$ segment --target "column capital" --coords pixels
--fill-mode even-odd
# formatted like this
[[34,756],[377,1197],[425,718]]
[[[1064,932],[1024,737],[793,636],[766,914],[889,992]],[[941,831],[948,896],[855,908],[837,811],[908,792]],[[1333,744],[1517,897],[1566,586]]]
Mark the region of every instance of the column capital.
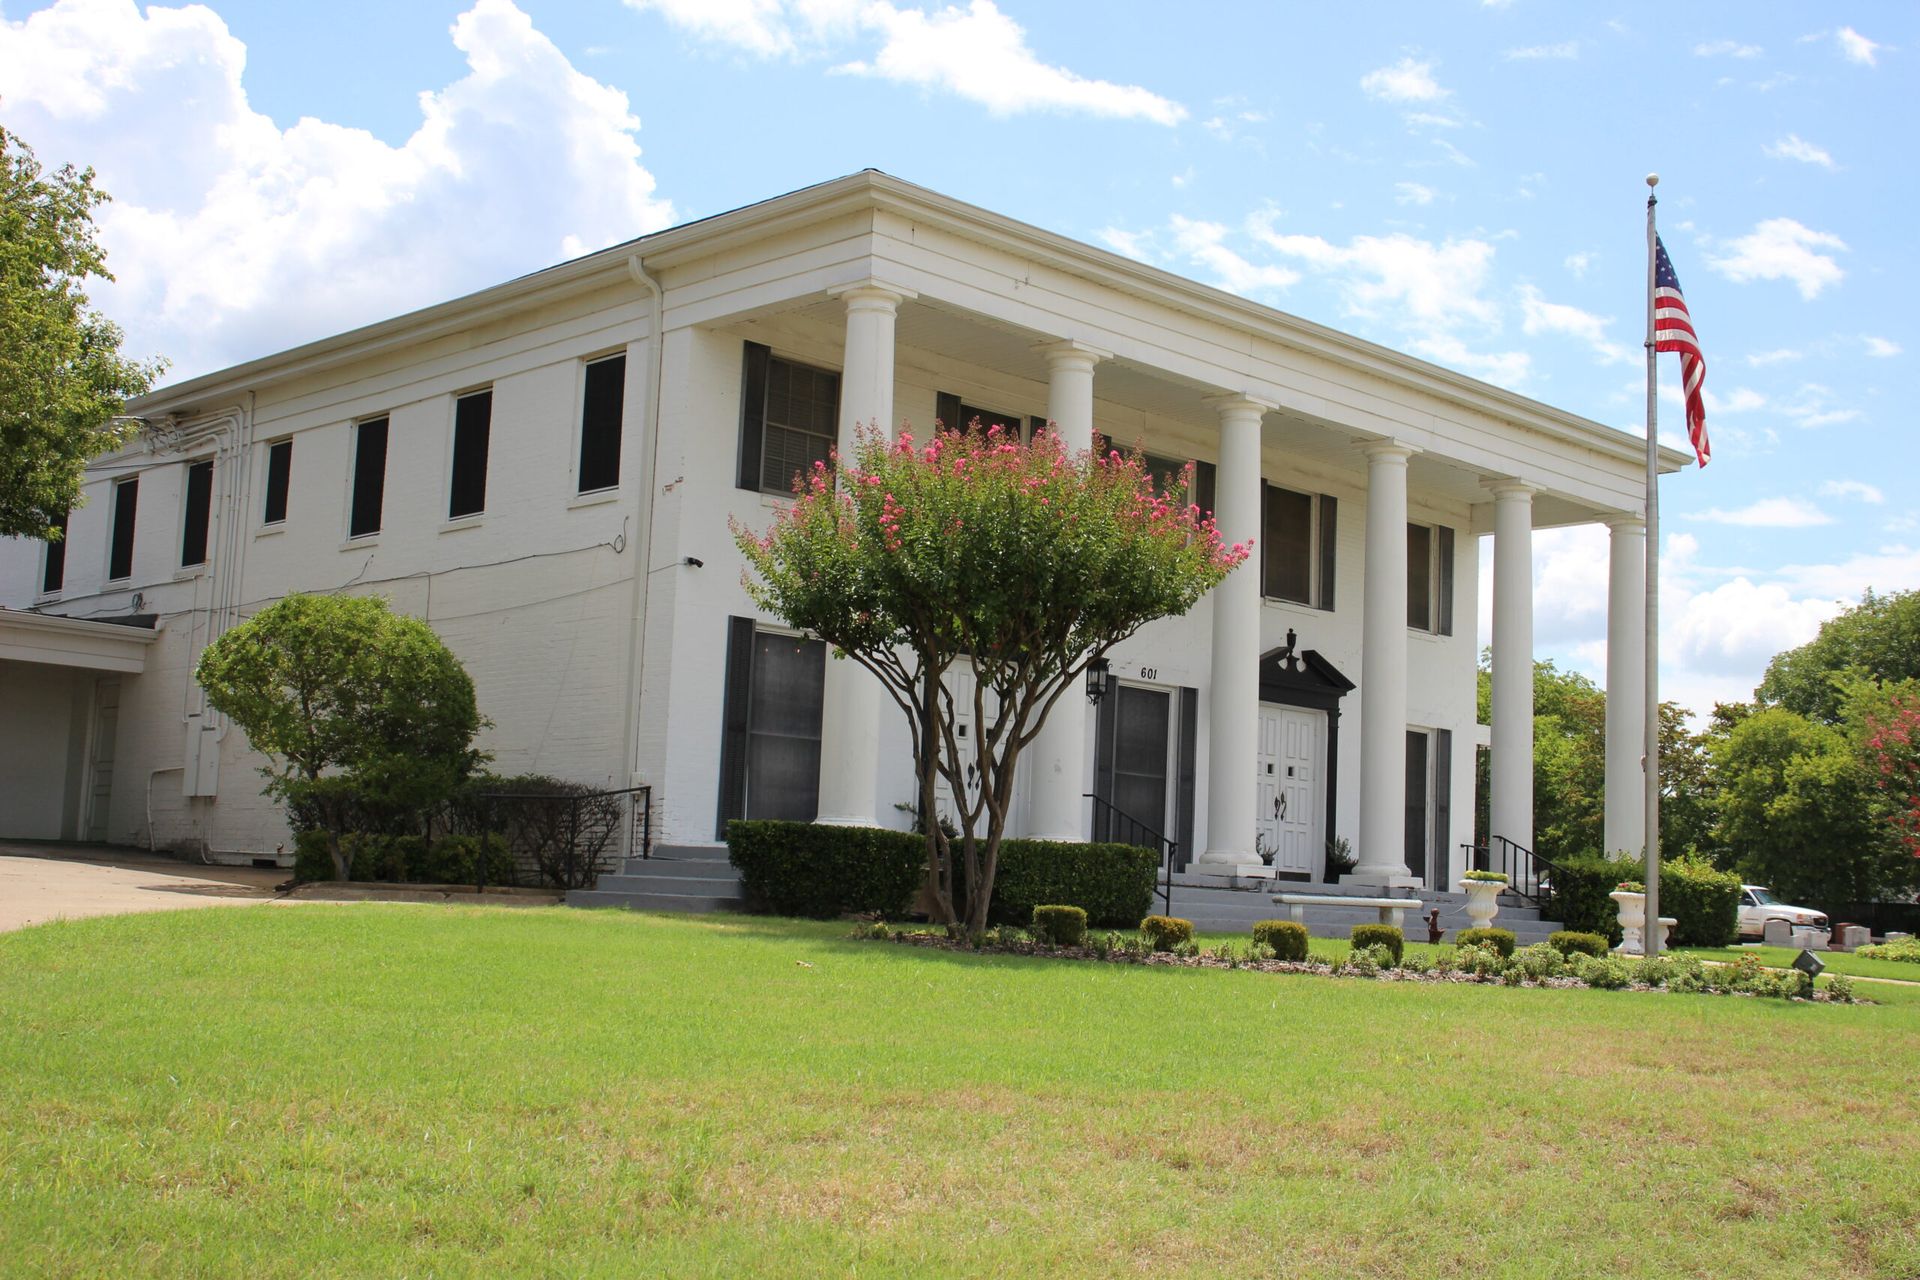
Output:
[[1539,491],[1537,486],[1516,478],[1506,477],[1483,478],[1482,483],[1496,499],[1510,500],[1525,499],[1530,502],[1533,496]]
[[1035,344],[1032,350],[1046,359],[1050,370],[1063,367],[1090,370],[1098,363],[1112,358],[1113,353],[1074,339],[1064,339]]
[[1205,397],[1204,402],[1215,410],[1223,419],[1239,416],[1262,416],[1267,412],[1278,408],[1277,402],[1241,392],[1225,392]]
[[1360,451],[1370,462],[1382,460],[1394,460],[1405,461],[1419,451],[1416,447],[1401,441],[1390,438],[1382,438],[1361,442]]
[[1646,521],[1643,515],[1629,512],[1622,513],[1614,513],[1603,518],[1602,522],[1611,530],[1617,533],[1645,533]]
[[844,301],[852,308],[895,310],[901,302],[919,297],[917,292],[873,277],[829,287],[827,291],[830,296]]

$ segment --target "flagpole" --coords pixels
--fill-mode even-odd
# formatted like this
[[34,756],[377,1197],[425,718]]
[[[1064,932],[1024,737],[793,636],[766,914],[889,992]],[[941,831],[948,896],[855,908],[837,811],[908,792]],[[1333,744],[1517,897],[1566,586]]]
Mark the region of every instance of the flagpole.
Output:
[[1657,235],[1655,225],[1657,174],[1648,174],[1647,227],[1646,437],[1646,543],[1644,776],[1645,780],[1645,917],[1643,951],[1646,956],[1659,955],[1664,945],[1659,913],[1660,837],[1660,797],[1658,659],[1658,566],[1659,556],[1657,418],[1657,355],[1655,335],[1655,309]]

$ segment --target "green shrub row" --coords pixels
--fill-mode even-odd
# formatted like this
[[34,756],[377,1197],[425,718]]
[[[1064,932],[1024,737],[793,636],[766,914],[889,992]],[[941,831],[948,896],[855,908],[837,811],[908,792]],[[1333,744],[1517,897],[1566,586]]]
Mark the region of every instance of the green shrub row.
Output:
[[1610,946],[1607,937],[1596,933],[1562,930],[1551,934],[1547,943],[1563,954],[1569,957],[1576,953],[1599,957],[1609,954]]
[[1920,937],[1910,937],[1903,939],[1865,946],[1858,949],[1857,954],[1864,958],[1920,964]]
[[1514,956],[1517,939],[1515,933],[1509,930],[1495,927],[1471,928],[1458,931],[1455,941],[1456,945],[1490,947],[1497,951],[1504,959]]
[[1598,934],[1608,939],[1610,945],[1618,945],[1622,939],[1616,904],[1608,896],[1621,882],[1638,879],[1644,867],[1640,861],[1626,858],[1609,859],[1588,853],[1558,862],[1550,876],[1552,899],[1546,916],[1561,921],[1568,931]]
[[1269,920],[1257,922],[1251,927],[1254,941],[1271,949],[1276,960],[1292,962],[1306,961],[1309,948],[1307,928],[1304,924],[1290,920]]
[[1702,859],[1682,858],[1662,863],[1659,887],[1659,914],[1676,919],[1673,941],[1678,946],[1729,947],[1737,940],[1741,880],[1735,873],[1718,870]]
[[827,918],[847,913],[875,913],[895,919],[906,914],[925,879],[925,837],[883,829],[767,820],[729,822],[726,836],[731,864],[739,870],[748,909],[784,915]]
[[1400,964],[1404,955],[1404,933],[1399,927],[1380,924],[1361,924],[1352,927],[1350,938],[1353,951],[1360,952],[1372,946],[1383,946],[1390,952],[1394,966]]
[[[481,837],[468,835],[445,836],[433,841],[417,836],[352,832],[342,837],[342,850],[348,861],[348,878],[355,881],[464,885],[474,884],[509,885],[517,883],[517,866],[505,842],[496,836],[489,841],[483,866]],[[302,883],[336,879],[325,831],[307,830],[296,835],[294,878]]]
[[1030,920],[1034,907],[1045,904],[1071,904],[1085,909],[1090,926],[1116,929],[1133,928],[1151,911],[1160,856],[1156,851],[1131,845],[1010,839],[1002,842],[989,917],[997,923],[1020,923]]

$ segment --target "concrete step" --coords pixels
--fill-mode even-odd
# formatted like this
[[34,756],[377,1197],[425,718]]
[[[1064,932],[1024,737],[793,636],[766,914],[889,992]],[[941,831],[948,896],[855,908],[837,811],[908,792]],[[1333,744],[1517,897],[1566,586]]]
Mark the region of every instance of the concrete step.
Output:
[[709,913],[739,911],[744,909],[744,900],[736,896],[693,895],[669,893],[614,891],[596,889],[571,891],[566,896],[566,906],[587,908],[619,908],[631,910],[692,913]]
[[695,897],[719,897],[736,898],[742,895],[739,877],[709,877],[644,874],[632,875],[602,875],[594,885],[595,890],[606,892],[681,895]]

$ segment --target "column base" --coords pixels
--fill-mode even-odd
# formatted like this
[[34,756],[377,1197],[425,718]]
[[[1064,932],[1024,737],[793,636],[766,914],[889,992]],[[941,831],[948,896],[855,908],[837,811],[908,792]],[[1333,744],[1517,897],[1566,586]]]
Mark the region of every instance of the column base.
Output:
[[1340,877],[1339,883],[1343,885],[1372,886],[1397,889],[1402,888],[1425,889],[1424,881],[1402,870],[1397,872],[1370,872],[1357,870]]
[[873,815],[819,815],[813,820],[815,825],[826,825],[875,828],[881,825]]

